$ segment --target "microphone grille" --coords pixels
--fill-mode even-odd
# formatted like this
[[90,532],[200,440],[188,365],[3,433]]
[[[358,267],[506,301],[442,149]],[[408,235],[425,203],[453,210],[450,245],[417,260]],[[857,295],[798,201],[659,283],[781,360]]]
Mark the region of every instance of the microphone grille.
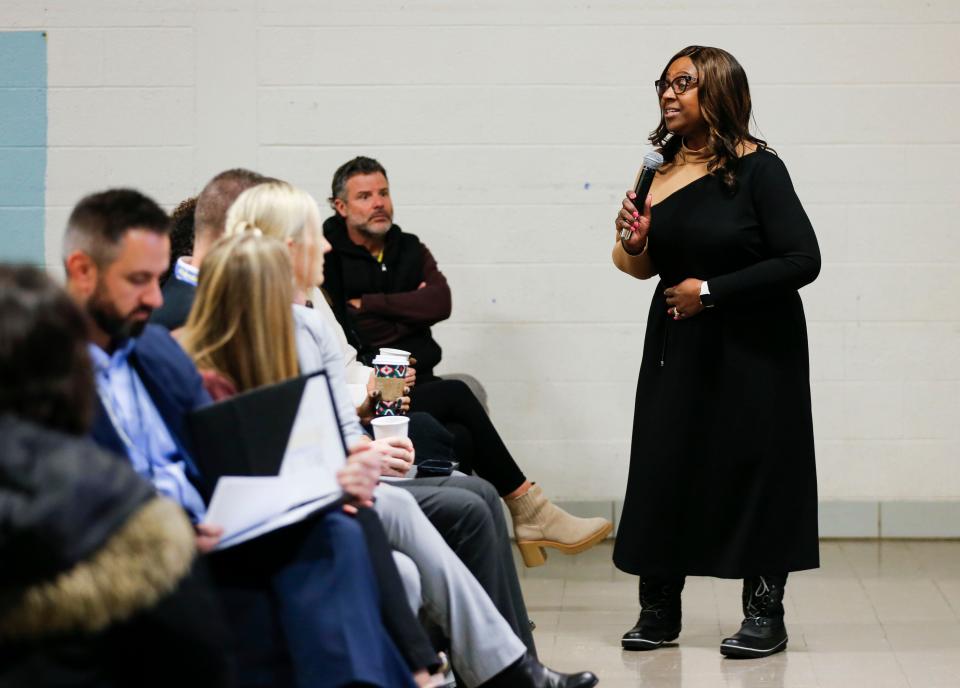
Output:
[[651,151],[646,153],[643,159],[643,167],[656,170],[662,166],[664,162],[663,156],[658,151]]

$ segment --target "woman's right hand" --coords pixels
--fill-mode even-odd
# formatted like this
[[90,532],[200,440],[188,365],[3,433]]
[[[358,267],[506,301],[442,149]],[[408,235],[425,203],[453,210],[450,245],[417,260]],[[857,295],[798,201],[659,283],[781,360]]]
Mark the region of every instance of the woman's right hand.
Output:
[[403,478],[408,474],[415,460],[415,452],[413,442],[408,437],[391,437],[372,441],[370,447],[380,451],[384,457],[380,467],[381,474],[385,476]]
[[373,492],[378,483],[384,457],[380,451],[372,447],[370,441],[366,438],[362,438],[367,441],[358,442],[351,448],[346,464],[337,471],[337,478],[342,490],[351,498],[351,503],[345,504],[343,509],[348,513],[356,513],[356,506],[370,507],[373,503]]
[[628,252],[635,254],[642,252],[645,247],[651,223],[652,194],[648,194],[643,205],[643,210],[641,214],[635,205],[636,195],[634,191],[628,190],[622,203],[622,207],[615,222],[615,226],[618,236],[623,229],[628,229],[631,233],[629,238],[621,240]]

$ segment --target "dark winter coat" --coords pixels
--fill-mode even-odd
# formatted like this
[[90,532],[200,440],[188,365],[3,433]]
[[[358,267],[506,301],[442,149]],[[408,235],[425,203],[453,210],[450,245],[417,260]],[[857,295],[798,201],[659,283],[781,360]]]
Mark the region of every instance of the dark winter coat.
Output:
[[10,417],[1,418],[0,427],[0,687],[96,686],[101,687],[183,685],[227,686],[229,672],[224,653],[225,635],[217,601],[194,564],[196,546],[192,527],[178,504],[156,496],[152,486],[141,479],[124,460],[105,452],[86,439],[69,436]]

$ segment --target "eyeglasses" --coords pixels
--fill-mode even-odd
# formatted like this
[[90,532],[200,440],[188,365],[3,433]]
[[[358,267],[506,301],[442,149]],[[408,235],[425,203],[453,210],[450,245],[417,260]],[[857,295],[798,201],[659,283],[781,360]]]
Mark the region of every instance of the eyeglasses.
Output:
[[668,88],[672,88],[675,94],[683,94],[693,85],[698,84],[698,79],[688,75],[681,75],[676,77],[671,81],[664,79],[657,79],[654,83],[658,96],[662,96]]

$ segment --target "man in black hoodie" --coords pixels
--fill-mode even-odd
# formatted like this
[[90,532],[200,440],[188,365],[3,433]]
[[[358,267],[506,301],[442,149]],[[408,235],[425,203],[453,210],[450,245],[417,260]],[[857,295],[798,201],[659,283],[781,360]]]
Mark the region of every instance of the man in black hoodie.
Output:
[[417,378],[423,381],[429,380],[441,358],[441,348],[431,335],[431,326],[449,317],[451,312],[451,292],[446,280],[429,250],[416,236],[402,232],[393,222],[393,208],[385,169],[376,160],[360,156],[342,165],[334,175],[330,202],[336,213],[324,223],[324,233],[334,250],[326,257],[324,285],[338,319],[363,358],[370,359],[381,346],[409,350],[417,361]]

